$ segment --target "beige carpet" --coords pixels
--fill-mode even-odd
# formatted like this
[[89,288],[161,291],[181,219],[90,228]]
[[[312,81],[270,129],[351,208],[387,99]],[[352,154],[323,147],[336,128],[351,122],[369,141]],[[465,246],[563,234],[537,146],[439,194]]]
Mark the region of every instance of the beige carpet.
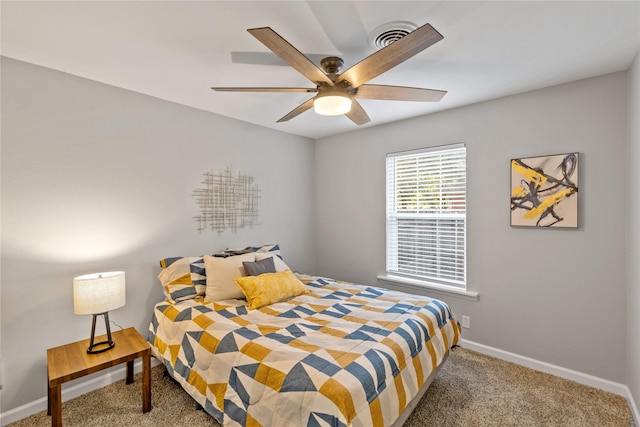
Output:
[[[619,396],[486,356],[460,347],[453,352],[412,415],[404,427],[431,426],[443,427],[450,426],[519,426],[569,427],[574,426],[614,426],[627,427],[631,425],[631,414],[626,400]],[[141,413],[141,379],[138,373],[135,383],[127,386],[124,380],[63,403],[63,423],[64,427],[122,426],[219,426],[212,417],[196,409],[194,401],[174,382],[163,374],[163,367],[159,366],[153,369],[152,384],[152,411],[146,414]],[[13,427],[50,426],[51,422],[45,411],[9,425]]]

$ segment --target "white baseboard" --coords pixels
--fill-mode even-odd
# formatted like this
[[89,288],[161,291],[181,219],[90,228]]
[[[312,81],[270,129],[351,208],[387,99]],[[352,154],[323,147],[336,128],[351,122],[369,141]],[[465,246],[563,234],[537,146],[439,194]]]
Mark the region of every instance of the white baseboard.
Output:
[[584,385],[596,388],[619,395],[626,398],[629,404],[634,420],[636,426],[640,426],[640,414],[628,386],[608,380],[555,365],[533,359],[513,353],[463,339],[461,339],[459,345],[462,347],[493,357],[546,373],[577,382]]
[[[123,366],[102,375],[66,388],[62,386],[62,400],[66,401],[103,387],[126,378],[126,366]],[[12,409],[0,414],[0,426],[5,426],[10,423],[20,420],[47,409],[47,398],[46,396]],[[134,363],[134,373],[138,373],[142,371],[142,362],[139,360]],[[157,359],[152,358],[151,363],[152,367],[161,364]]]

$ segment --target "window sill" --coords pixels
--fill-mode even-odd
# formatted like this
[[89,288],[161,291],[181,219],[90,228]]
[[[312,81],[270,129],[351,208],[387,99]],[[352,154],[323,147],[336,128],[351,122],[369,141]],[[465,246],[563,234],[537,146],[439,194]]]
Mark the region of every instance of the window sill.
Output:
[[378,281],[395,285],[403,290],[405,289],[409,291],[422,290],[428,290],[435,293],[464,299],[474,301],[478,301],[480,297],[478,293],[443,285],[441,285],[424,281],[397,276],[389,275],[378,275],[377,277]]

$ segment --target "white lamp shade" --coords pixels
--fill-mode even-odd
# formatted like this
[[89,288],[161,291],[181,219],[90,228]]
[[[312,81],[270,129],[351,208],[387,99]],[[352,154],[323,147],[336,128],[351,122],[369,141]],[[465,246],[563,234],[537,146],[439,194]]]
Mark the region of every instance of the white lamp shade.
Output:
[[78,315],[99,314],[107,312],[124,306],[126,302],[125,291],[125,273],[122,271],[95,273],[76,277],[73,281],[74,299],[74,313]]
[[326,95],[324,96],[318,96],[314,101],[314,109],[317,114],[332,116],[344,114],[350,111],[352,102],[350,98],[348,97],[336,95]]

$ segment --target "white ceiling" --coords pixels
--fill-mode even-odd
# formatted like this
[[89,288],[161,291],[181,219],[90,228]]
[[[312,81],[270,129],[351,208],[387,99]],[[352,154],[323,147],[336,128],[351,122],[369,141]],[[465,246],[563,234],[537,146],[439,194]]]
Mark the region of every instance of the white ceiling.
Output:
[[[4,1],[0,2],[2,55],[259,125],[312,138],[351,131],[358,127],[344,116],[325,117],[310,110],[284,124],[275,121],[314,94],[290,93],[224,93],[211,91],[210,86],[315,86],[289,66],[256,64],[260,61],[274,62],[268,50],[245,29],[269,26],[305,54],[340,55],[348,68],[375,51],[367,43],[368,34],[378,26],[391,21],[410,21],[418,26],[429,23],[445,36],[443,40],[370,82],[448,90],[448,94],[438,103],[361,100],[362,105],[372,119],[368,127],[548,86],[627,69],[640,48],[640,1],[517,1],[505,2],[483,1],[200,1],[68,1]],[[253,63],[241,60],[248,56]]]

